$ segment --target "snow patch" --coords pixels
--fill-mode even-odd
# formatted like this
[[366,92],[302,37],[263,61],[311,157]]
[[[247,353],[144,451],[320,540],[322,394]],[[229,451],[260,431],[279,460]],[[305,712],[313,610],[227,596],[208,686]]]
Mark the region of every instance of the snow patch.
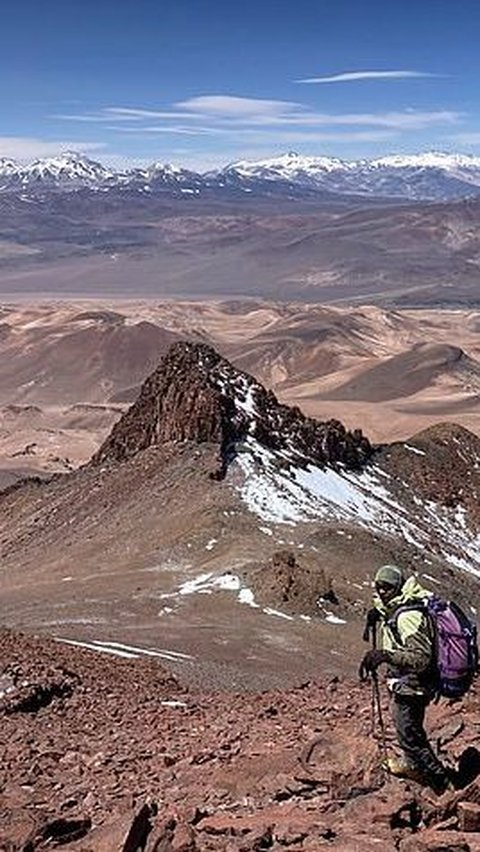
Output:
[[239,448],[234,466],[242,473],[241,478],[231,472],[232,484],[249,510],[269,524],[295,526],[300,523],[322,521],[359,526],[375,534],[379,532],[411,543],[426,558],[426,554],[433,551],[437,557],[451,565],[480,577],[480,537],[468,527],[466,515],[462,507],[456,507],[455,511],[432,501],[415,500],[418,511],[413,512],[389,491],[381,470],[375,465],[361,472],[320,467],[310,463],[306,468],[294,464],[294,452],[273,453],[249,436]]
[[239,590],[238,598],[239,602],[249,605],[255,608],[259,608],[259,605],[255,601],[254,594],[252,590],[248,588],[243,588]]
[[291,621],[295,620],[294,619],[294,617],[269,607],[265,607],[262,611],[267,615],[271,615],[282,618]]
[[423,573],[422,576],[429,581],[434,583],[438,585],[441,585],[441,581],[429,574],[425,573]]
[[325,621],[331,624],[340,625],[347,624],[346,620],[343,619],[337,616],[332,613],[328,612],[325,617]]
[[74,640],[61,637],[54,637],[56,641],[64,643],[69,645],[76,646],[99,652],[113,655],[129,659],[136,659],[139,655],[134,653],[112,648],[99,646],[92,642]]
[[425,451],[423,451],[411,445],[405,444],[404,443],[404,448],[411,452],[416,454],[419,455],[424,456],[426,455]]

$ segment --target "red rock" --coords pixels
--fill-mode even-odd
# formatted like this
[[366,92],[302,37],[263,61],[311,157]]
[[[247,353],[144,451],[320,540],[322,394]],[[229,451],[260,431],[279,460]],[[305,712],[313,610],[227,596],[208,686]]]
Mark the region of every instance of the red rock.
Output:
[[457,810],[460,830],[466,832],[480,832],[480,805],[472,802],[464,801],[458,802]]
[[343,812],[345,821],[363,823],[367,831],[374,825],[382,825],[390,830],[403,827],[416,828],[420,820],[420,808],[413,794],[401,784],[393,782],[386,785],[380,790],[367,797],[359,797],[346,804]]
[[197,848],[195,841],[195,832],[191,827],[185,823],[181,823],[175,828],[171,842],[171,846],[172,852],[194,852]]
[[[0,631],[0,667],[13,663],[17,677],[50,671],[53,664],[78,676],[81,684],[69,698],[54,699],[37,713],[2,715],[0,730],[0,787],[0,849],[22,849],[29,838],[43,843],[41,828],[61,818],[71,826],[75,820],[90,818],[94,826],[84,836],[65,844],[74,852],[129,852],[144,843],[146,852],[170,852],[197,848],[199,852],[247,852],[263,848],[319,851],[323,847],[342,852],[391,852],[400,841],[408,852],[456,848],[479,852],[480,831],[454,831],[461,811],[475,815],[480,804],[480,783],[474,782],[460,792],[438,797],[415,785],[387,780],[378,770],[378,749],[363,715],[370,698],[355,682],[336,682],[334,704],[326,696],[327,681],[309,683],[308,688],[233,695],[196,693],[187,718],[161,708],[160,701],[179,690],[159,665],[137,660],[111,660],[42,639],[19,637]],[[477,742],[480,696],[473,692],[465,699],[464,728],[457,736],[458,753]],[[445,704],[430,708],[434,725],[440,730],[454,721],[459,709]],[[413,832],[415,803],[430,828]],[[239,745],[239,753],[224,763],[225,743]],[[314,744],[303,769],[299,760],[303,743]],[[192,755],[213,755],[217,759],[192,764]],[[164,755],[178,755],[175,765],[165,768]],[[151,810],[150,799],[160,802],[158,816]],[[35,812],[35,824],[25,814]]]
[[166,819],[157,820],[154,829],[148,838],[145,852],[171,852],[172,849],[171,842],[176,825],[176,820],[173,818],[168,818]]
[[272,826],[266,825],[260,825],[253,830],[248,836],[249,849],[254,850],[261,850],[270,848],[273,844]]
[[480,852],[480,834],[470,835],[455,831],[438,831],[434,829],[428,829],[427,831],[419,833],[401,841],[399,847],[400,852]]
[[[324,847],[329,850],[334,850],[334,852],[377,852],[395,852],[398,848],[394,843],[389,841],[384,838],[366,837],[365,835],[351,834],[343,834],[329,843]],[[314,841],[314,845],[310,846],[307,840],[303,848],[306,850],[319,850],[318,841]]]
[[118,852],[123,849],[125,840],[131,827],[132,817],[130,813],[121,817],[117,817],[114,822],[109,822],[91,831],[83,841],[69,846],[77,852]]
[[211,473],[214,478],[223,478],[226,462],[222,456],[226,447],[242,439],[248,422],[244,411],[236,407],[232,397],[222,392],[225,378],[241,397],[245,395],[245,382],[254,396],[257,414],[251,425],[254,437],[265,446],[275,449],[282,449],[293,443],[299,452],[316,462],[343,462],[347,467],[358,468],[372,455],[372,447],[360,430],[349,431],[337,420],[322,422],[304,416],[298,407],[290,408],[279,403],[273,392],[267,390],[250,376],[240,372],[208,345],[181,341],[172,346],[157,368],[146,380],[135,403],[120,419],[90,462],[95,466],[114,461],[123,461],[152,446],[168,442],[210,442],[219,445],[219,468]]
[[6,814],[3,808],[0,811],[0,849],[9,851],[11,850],[24,849],[30,839],[37,834],[39,822],[41,821],[41,814],[34,815],[26,813],[24,808],[15,809]]

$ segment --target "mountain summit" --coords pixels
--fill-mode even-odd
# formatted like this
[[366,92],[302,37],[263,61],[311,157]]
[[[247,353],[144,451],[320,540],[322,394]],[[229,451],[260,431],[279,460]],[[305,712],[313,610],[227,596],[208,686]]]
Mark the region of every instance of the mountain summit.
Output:
[[252,442],[281,454],[285,463],[341,464],[350,469],[360,469],[371,454],[372,448],[360,430],[350,432],[337,420],[321,422],[305,417],[299,409],[281,405],[273,393],[268,391],[251,376],[238,370],[207,344],[179,342],[172,346],[156,370],[143,384],[138,399],[115,426],[112,432],[91,461],[95,464],[124,460],[153,445],[171,442],[211,442],[219,444],[221,462],[219,476],[223,473],[239,442]]
[[208,446],[216,457],[208,469],[211,479],[225,479],[226,487],[236,492],[251,514],[269,524],[347,523],[376,535],[380,529],[387,536],[435,553],[443,561],[467,571],[478,570],[478,514],[476,510],[480,486],[476,460],[480,455],[480,438],[450,425],[442,429],[439,449],[436,430],[402,444],[374,448],[360,430],[348,431],[339,420],[318,421],[304,416],[298,408],[280,404],[276,397],[248,374],[240,371],[206,344],[179,341],[172,345],[159,365],[143,385],[137,400],[118,422],[91,461],[88,469],[117,469],[127,462],[134,466],[152,451],[177,455],[183,448],[189,455],[196,444]]
[[114,178],[114,172],[97,162],[76,152],[69,151],[59,156],[37,160],[28,165],[19,166],[9,160],[5,170],[0,167],[0,178],[6,175],[10,186],[55,188],[61,186],[72,189],[88,186],[92,188],[97,188]]

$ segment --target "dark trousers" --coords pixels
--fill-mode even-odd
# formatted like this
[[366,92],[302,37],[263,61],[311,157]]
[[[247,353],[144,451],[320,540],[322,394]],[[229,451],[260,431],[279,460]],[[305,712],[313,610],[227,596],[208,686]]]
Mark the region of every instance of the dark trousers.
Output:
[[429,744],[424,727],[425,711],[429,701],[425,696],[407,696],[394,694],[392,705],[392,713],[399,743],[410,765],[421,772],[433,786],[443,787],[447,780],[446,771]]

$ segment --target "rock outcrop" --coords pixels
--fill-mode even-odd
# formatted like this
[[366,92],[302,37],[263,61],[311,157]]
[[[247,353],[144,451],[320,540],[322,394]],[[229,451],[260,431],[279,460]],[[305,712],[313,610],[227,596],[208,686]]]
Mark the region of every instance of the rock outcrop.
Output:
[[480,437],[457,424],[451,423],[440,423],[418,433],[406,442],[392,444],[384,447],[378,458],[385,471],[395,479],[399,490],[403,487],[406,493],[415,494],[417,498],[454,509],[463,516],[474,529],[480,529]]
[[286,453],[292,459],[331,465],[341,464],[352,469],[361,468],[372,452],[371,446],[360,430],[349,431],[337,420],[322,422],[304,416],[298,408],[280,404],[274,394],[268,391],[251,376],[238,370],[207,344],[180,342],[172,346],[155,371],[143,384],[138,399],[114,427],[110,435],[92,459],[94,465],[126,460],[150,446],[170,442],[211,442],[219,445],[221,463],[219,472],[224,472],[237,443],[249,438],[267,448]]
[[247,573],[249,586],[254,592],[256,600],[264,605],[277,607],[287,612],[311,616],[319,612],[319,602],[328,602],[334,605],[338,603],[331,580],[327,575],[318,558],[303,554],[297,556],[290,550],[279,550],[274,552],[269,560],[248,567]]

